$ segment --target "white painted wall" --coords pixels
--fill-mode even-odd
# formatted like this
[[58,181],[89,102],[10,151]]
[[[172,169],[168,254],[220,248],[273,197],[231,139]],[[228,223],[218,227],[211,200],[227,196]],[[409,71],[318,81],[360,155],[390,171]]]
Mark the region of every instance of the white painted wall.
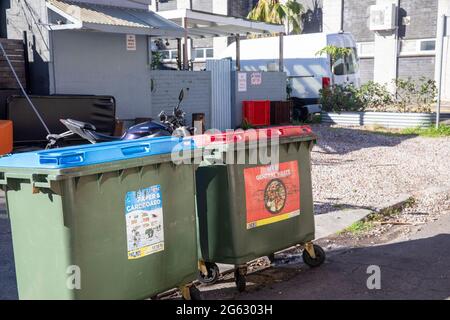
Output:
[[116,114],[119,119],[125,120],[140,117],[150,117],[152,113],[151,92],[151,73],[148,60],[147,40],[145,36],[137,36],[137,51],[127,51],[126,44],[126,35],[122,34],[76,31],[56,31],[53,36],[55,83],[55,94],[63,94],[111,95],[116,98],[117,105]]
[[341,20],[342,0],[323,0],[323,32],[328,33],[335,33],[340,31],[341,27]]
[[[221,54],[228,46],[228,38],[226,37],[215,37],[217,38],[213,38],[213,45],[215,58],[218,59]],[[227,15],[228,13],[228,0],[214,0],[213,3],[213,13]]]
[[[397,78],[397,67],[398,45],[398,41],[396,31],[392,30],[393,31],[383,31],[375,33],[374,68],[374,81],[380,83],[387,84],[389,89],[393,92],[396,87],[392,84],[392,80]],[[381,5],[393,3],[397,5],[397,0],[377,0],[377,4]]]

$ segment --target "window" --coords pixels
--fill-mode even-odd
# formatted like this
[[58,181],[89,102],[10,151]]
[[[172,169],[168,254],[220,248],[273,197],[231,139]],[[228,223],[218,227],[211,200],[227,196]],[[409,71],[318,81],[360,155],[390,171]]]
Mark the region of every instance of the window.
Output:
[[400,55],[406,56],[411,55],[426,55],[433,54],[436,49],[436,40],[434,39],[415,39],[413,40],[402,40],[401,43]]
[[196,49],[195,52],[195,58],[198,59],[204,59],[205,57],[205,50],[203,49]]
[[168,50],[164,50],[159,52],[162,54],[162,59],[166,60],[170,59],[170,51]]
[[206,49],[206,58],[213,58],[214,56],[214,50],[212,49]]
[[420,51],[434,51],[436,47],[436,41],[434,40],[425,40],[420,42]]
[[356,48],[350,48],[353,52],[349,55],[339,59],[333,64],[333,71],[336,76],[351,75],[357,73],[359,66],[358,59],[359,61]]
[[375,47],[375,43],[373,42],[360,42],[362,43],[358,43],[358,52],[361,57],[373,57],[374,55]]

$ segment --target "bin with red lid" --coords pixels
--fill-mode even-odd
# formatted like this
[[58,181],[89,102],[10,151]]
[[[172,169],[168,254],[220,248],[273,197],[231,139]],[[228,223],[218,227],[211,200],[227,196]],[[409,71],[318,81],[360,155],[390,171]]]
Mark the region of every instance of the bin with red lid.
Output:
[[[196,172],[196,190],[199,239],[199,250],[201,254],[199,280],[204,283],[214,283],[218,278],[219,273],[216,263],[232,264],[236,266],[235,275],[235,282],[240,291],[244,290],[246,285],[245,277],[247,263],[263,256],[273,257],[274,253],[298,244],[303,245],[305,249],[303,255],[305,263],[313,267],[321,265],[325,258],[325,252],[319,247],[311,243],[315,236],[312,193],[310,152],[315,141],[316,137],[308,126],[288,126],[263,129],[204,135],[204,148],[217,147],[219,151],[216,155],[216,162],[211,161],[200,166]],[[268,164],[260,155],[266,153],[272,155],[272,147],[278,143],[278,160]],[[258,155],[255,162],[248,161],[254,154]],[[243,155],[245,162],[235,161]]]

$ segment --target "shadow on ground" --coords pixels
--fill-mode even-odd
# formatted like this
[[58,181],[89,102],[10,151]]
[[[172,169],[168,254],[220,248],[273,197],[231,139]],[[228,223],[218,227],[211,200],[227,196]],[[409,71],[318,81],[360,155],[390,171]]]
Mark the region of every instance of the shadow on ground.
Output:
[[[381,133],[365,130],[346,128],[341,127],[337,128],[330,125],[321,124],[319,125],[312,125],[311,127],[318,137],[317,147],[313,148],[313,152],[331,154],[341,155],[367,148],[382,147],[394,147],[406,140],[416,137],[415,135],[409,135],[390,133]],[[349,162],[349,160],[336,159],[335,161],[329,160],[326,162],[316,163],[323,165],[332,165],[343,162]],[[335,142],[339,140],[339,144]]]
[[10,227],[10,221],[4,217],[0,209],[0,300],[5,300],[16,299],[18,298],[16,282],[14,261],[12,243]]
[[[302,299],[311,300],[328,299],[338,300],[345,299],[378,299],[382,300],[397,299],[430,299],[441,300],[450,298],[450,234],[441,234],[433,237],[379,246],[340,250],[328,253],[329,257],[325,265],[316,269],[310,269],[297,261],[291,265],[272,267],[248,276],[249,287],[247,292],[241,294],[237,293],[230,279],[224,288],[216,289],[211,288],[202,294],[205,299],[253,299],[257,300],[274,299]],[[381,271],[381,290],[369,290],[366,285],[369,275],[366,270],[370,266],[379,266]]]

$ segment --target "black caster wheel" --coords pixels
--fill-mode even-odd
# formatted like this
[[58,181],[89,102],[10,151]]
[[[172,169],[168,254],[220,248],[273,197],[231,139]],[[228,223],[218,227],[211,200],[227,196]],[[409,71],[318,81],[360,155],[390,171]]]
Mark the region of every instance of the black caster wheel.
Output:
[[313,259],[310,255],[307,250],[303,250],[303,259],[304,263],[313,268],[317,267],[323,264],[326,258],[326,256],[325,252],[321,247],[317,245],[313,245],[316,257]]
[[244,292],[246,289],[246,277],[240,273],[238,269],[236,269],[235,272],[234,277],[235,275],[235,283],[237,288],[239,292]]
[[273,253],[267,256],[269,261],[270,261],[271,264],[274,263],[275,259],[275,254]]
[[191,300],[196,301],[202,300],[201,293],[199,289],[194,286],[191,286],[189,289]]
[[193,285],[188,289],[189,291],[189,298],[183,295],[182,299],[188,301],[186,300],[197,301],[202,300],[201,295],[201,294],[200,290]]
[[207,275],[203,274],[200,270],[197,278],[200,283],[210,285],[214,284],[218,281],[220,274],[219,268],[218,268],[217,264],[213,263],[210,263],[206,262],[205,264],[207,271]]

